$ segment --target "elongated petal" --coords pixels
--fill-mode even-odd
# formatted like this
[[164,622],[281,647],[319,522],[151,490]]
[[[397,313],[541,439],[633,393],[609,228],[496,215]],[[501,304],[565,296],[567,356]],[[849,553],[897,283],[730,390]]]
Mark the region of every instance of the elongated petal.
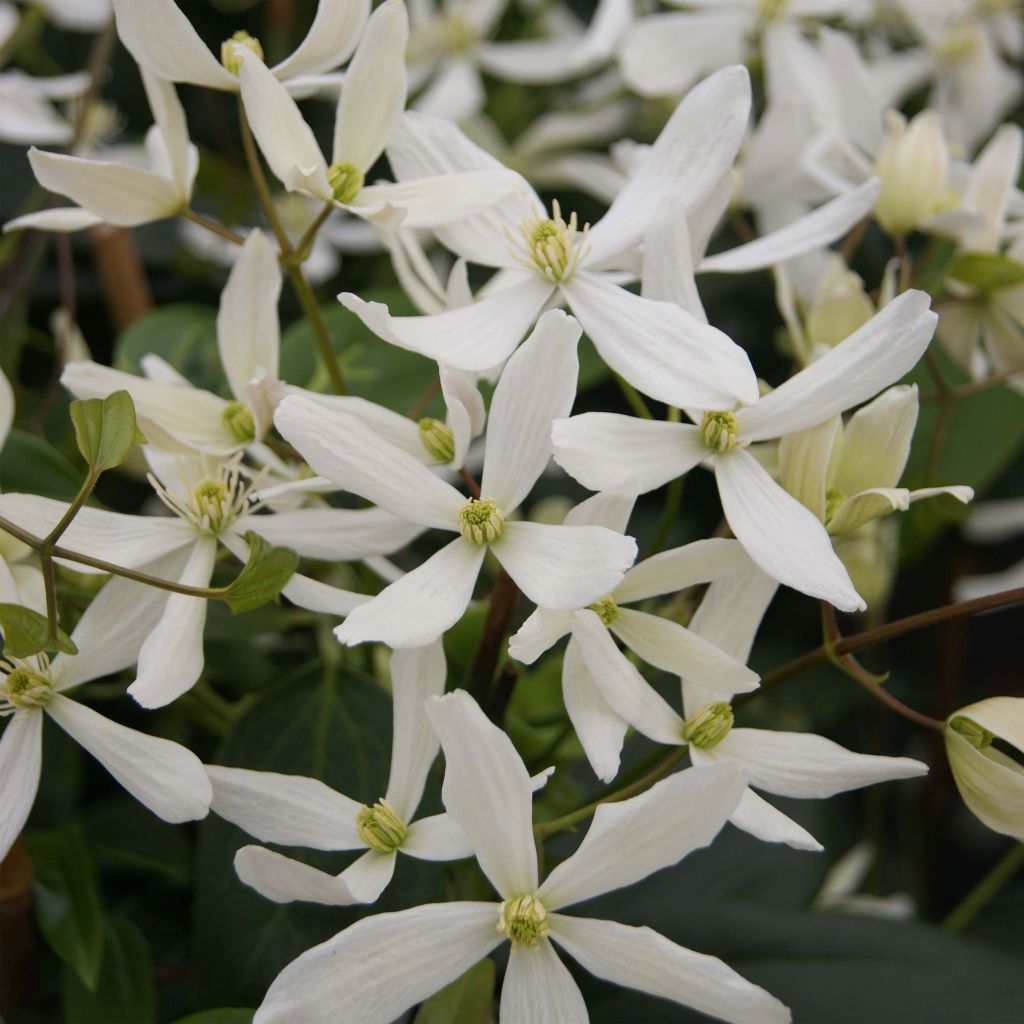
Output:
[[385,797],[405,823],[410,820],[420,802],[427,775],[439,749],[437,736],[424,712],[424,703],[429,697],[444,693],[447,671],[443,646],[439,641],[422,648],[395,650],[390,660],[393,700],[393,732],[390,774]]
[[573,610],[596,600],[612,591],[636,557],[636,541],[601,527],[552,525],[519,521],[505,523],[501,537],[491,545],[492,551],[527,597],[543,608]]
[[220,356],[230,387],[236,399],[247,403],[248,387],[261,369],[273,381],[278,375],[279,331],[277,308],[282,282],[276,251],[265,234],[257,229],[249,234],[239,253],[221,297],[217,320],[217,334]]
[[41,769],[43,713],[37,710],[30,710],[13,715],[0,738],[0,861],[4,858],[19,835],[30,812],[37,792]]
[[577,273],[562,291],[605,362],[643,393],[677,407],[730,408],[737,402],[751,403],[757,399],[757,385],[747,354],[718,329],[702,322],[681,307],[636,296],[597,274]]
[[852,752],[823,737],[811,734],[754,729],[734,728],[716,749],[716,754],[739,761],[753,786],[783,796],[818,798],[888,780],[917,777],[927,773],[927,766],[909,758],[865,755]]
[[3,229],[4,234],[15,230],[30,229],[57,232],[74,232],[103,223],[104,218],[93,212],[77,207],[66,207],[46,210],[11,219],[4,224]]
[[965,234],[960,240],[965,250],[996,251],[998,247],[1007,206],[1019,179],[1024,141],[1020,127],[1014,124],[1004,124],[998,128],[976,159],[963,194],[963,204],[981,212],[984,218],[982,228]]
[[193,180],[198,166],[190,152],[190,144],[184,110],[172,83],[149,70],[145,65],[140,65],[143,84],[162,142],[167,154],[170,175],[182,199],[187,199],[191,194]]
[[588,971],[617,985],[633,988],[690,1006],[715,1018],[735,1024],[787,1024],[792,1019],[789,1010],[767,991],[748,982],[719,959],[689,950],[675,944],[649,928],[628,926],[611,921],[575,918],[559,914],[552,918],[551,937]]
[[315,17],[306,36],[292,54],[272,69],[275,76],[283,80],[330,71],[348,59],[360,37],[369,13],[370,0],[319,0]]
[[542,940],[535,949],[512,947],[502,989],[500,1005],[500,1019],[503,1024],[526,1022],[533,1024],[588,1024],[589,1018],[584,1000],[576,983],[548,940]]
[[805,829],[748,788],[730,817],[730,823],[765,842],[784,843],[792,848],[818,852],[824,849],[822,845]]
[[707,323],[707,317],[696,285],[693,249],[686,206],[681,198],[673,196],[666,200],[663,214],[654,220],[648,229],[644,241],[642,288],[642,297],[674,303],[680,306],[701,322]]
[[323,407],[328,417],[338,414],[353,416],[360,420],[382,439],[412,455],[425,464],[434,464],[421,441],[417,422],[384,406],[356,396],[323,395],[318,393],[292,389],[289,393],[296,394]]
[[845,424],[830,485],[850,496],[875,487],[897,487],[905,467],[918,416],[918,391],[916,385],[902,385],[889,388],[871,402],[856,411]]
[[659,553],[639,563],[628,571],[613,595],[618,603],[629,603],[664,594],[671,594],[694,585],[710,582],[751,564],[750,559],[738,541],[721,538],[709,538]]
[[464,830],[448,814],[439,814],[418,820],[409,825],[406,838],[401,847],[402,852],[417,858],[432,861],[442,861],[462,859],[473,855],[473,845]]
[[539,608],[530,615],[517,632],[509,639],[509,655],[527,665],[532,663],[572,629],[573,611],[569,610],[555,611]]
[[736,693],[747,692],[757,688],[759,676],[699,635],[668,619],[622,607],[611,628],[617,637],[648,663],[667,672],[693,680],[703,686],[729,697]]
[[934,333],[937,317],[929,308],[930,298],[925,292],[911,290],[897,297],[854,333],[749,409],[741,410],[738,417],[741,436],[747,441],[765,440],[810,427],[870,398],[908,372],[922,355]]
[[827,524],[827,529],[830,535],[835,536],[851,531],[868,522],[896,510],[904,511],[910,506],[910,492],[904,488],[873,488],[850,497],[837,508]]
[[446,764],[442,795],[447,812],[464,830],[472,843],[480,867],[503,898],[535,892],[538,881],[536,852],[533,841],[532,820],[532,786],[526,767],[506,734],[491,723],[473,699],[465,691],[459,690],[442,697],[434,697],[426,703],[427,712],[439,736]]
[[368,917],[307,952],[288,965],[274,981],[254,1017],[254,1024],[335,1024],[340,1020],[359,1021],[363,1024],[387,1024],[452,981],[498,945],[502,937],[497,931],[498,907],[494,903],[456,902],[444,904],[427,904],[408,910]]
[[285,88],[256,54],[246,51],[243,56],[238,78],[246,114],[254,136],[273,173],[289,191],[303,191],[325,200],[332,200],[333,193],[327,178],[327,165],[313,133]]
[[169,740],[145,734],[113,722],[77,701],[55,694],[46,709],[58,724],[97,759],[129,793],[165,821],[177,823],[206,817],[212,797],[211,784],[199,759],[184,747]]
[[481,486],[482,495],[492,498],[506,514],[519,507],[552,458],[551,424],[554,419],[568,415],[575,397],[578,369],[577,345],[581,332],[578,322],[559,310],[551,310],[541,317],[534,331],[508,362],[501,375],[491,403]]
[[340,616],[347,616],[356,608],[372,599],[371,595],[356,593],[331,586],[296,572],[280,592],[297,606],[313,611]]
[[127,164],[111,161],[102,161],[51,153],[32,148],[29,152],[29,160],[36,178],[43,187],[64,196],[113,225],[129,226],[142,224],[176,215],[184,202],[174,183],[154,172]]
[[134,0],[113,0],[118,36],[137,62],[148,67],[167,80],[183,82],[229,91],[237,91],[237,80],[223,68],[197,34],[183,11],[171,0],[154,0],[141,6]]
[[649,738],[661,743],[682,744],[683,721],[644,679],[628,659],[619,651],[607,629],[593,611],[581,610],[576,614],[572,637],[577,643],[580,656],[600,694],[614,712]]
[[479,372],[495,367],[507,359],[530,327],[553,291],[552,287],[537,276],[532,275],[516,285],[479,300],[471,305],[429,316],[409,317],[392,317],[383,303],[366,302],[351,293],[341,293],[339,302],[358,316],[369,329],[386,341],[466,371]]
[[[172,593],[168,598],[159,622],[144,642],[139,652],[137,677],[127,690],[144,708],[163,707],[193,686],[203,669],[203,636],[208,602],[202,598]],[[216,558],[217,545],[214,538],[204,537],[197,540],[179,581],[187,586],[208,587]]]
[[458,512],[465,500],[452,486],[441,480],[413,457],[390,444],[356,418],[343,414],[330,415],[320,404],[298,396],[290,396],[280,404],[275,415],[275,424],[282,435],[295,446],[315,471],[408,521],[453,531],[458,525]]
[[618,494],[611,492],[602,492],[593,495],[576,505],[567,513],[563,521],[565,525],[588,525],[601,526],[619,533],[625,532],[635,504],[635,496],[627,494]]
[[773,578],[806,594],[826,600],[844,611],[863,609],[866,605],[856,592],[821,523],[812,513],[779,487],[748,452],[739,449],[714,459],[719,492],[726,517],[734,533],[754,561]]
[[869,214],[881,190],[881,180],[873,178],[856,188],[826,203],[782,228],[775,230],[753,241],[702,260],[699,270],[707,272],[743,273],[770,267],[828,245],[846,233],[859,221]]
[[826,495],[829,482],[829,467],[835,442],[842,428],[841,417],[835,416],[814,427],[784,436],[779,445],[779,476],[782,486],[821,521],[825,521],[827,509]]
[[470,600],[486,549],[460,537],[443,548],[420,566],[388,586],[378,595],[353,611],[342,625],[334,633],[343,644],[351,645],[373,640],[384,643],[393,648],[418,647],[432,643],[461,618]]
[[553,870],[537,894],[549,910],[557,910],[634,883],[678,861],[695,850],[710,844],[739,801],[745,786],[742,774],[735,766],[715,765],[689,768],[659,782],[640,795],[622,802],[600,805],[586,835],[575,853]]
[[325,850],[359,849],[365,846],[356,833],[355,818],[362,805],[316,780],[303,776],[210,765],[205,768],[213,786],[211,810],[263,842]]
[[609,782],[616,776],[620,766],[621,750],[629,724],[612,709],[598,687],[583,658],[578,640],[573,636],[566,647],[562,672],[562,687],[566,710],[577,736],[596,775],[604,782]]
[[360,902],[341,878],[271,850],[251,844],[238,850],[234,859],[234,866],[239,879],[266,898],[278,903],[301,901],[338,906],[345,906]]
[[339,879],[360,903],[371,903],[376,901],[390,882],[395,870],[397,856],[395,852],[385,854],[369,850],[339,875]]

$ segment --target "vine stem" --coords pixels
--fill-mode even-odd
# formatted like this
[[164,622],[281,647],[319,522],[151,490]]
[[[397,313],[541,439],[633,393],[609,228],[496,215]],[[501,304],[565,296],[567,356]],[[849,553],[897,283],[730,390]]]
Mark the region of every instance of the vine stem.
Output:
[[492,590],[487,613],[470,670],[467,689],[482,706],[486,706],[503,643],[519,593],[518,587],[502,567]]
[[942,923],[942,928],[949,932],[960,932],[970,924],[981,910],[997,895],[1002,888],[1024,864],[1024,844],[1016,842],[1007,852],[967,895]]
[[182,216],[209,231],[238,245],[244,244],[245,240],[243,236],[187,207],[182,212]]

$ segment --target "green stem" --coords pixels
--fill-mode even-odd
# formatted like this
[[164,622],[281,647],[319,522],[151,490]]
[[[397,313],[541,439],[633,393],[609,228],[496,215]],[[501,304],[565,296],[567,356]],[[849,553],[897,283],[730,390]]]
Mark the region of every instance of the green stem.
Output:
[[209,231],[235,244],[240,245],[244,244],[245,240],[243,236],[220,224],[202,215],[191,209],[187,208],[182,211],[182,216]]
[[962,931],[969,926],[978,914],[1000,891],[1024,864],[1024,844],[1016,842],[960,903],[942,923],[942,928],[946,931],[954,933]]
[[653,415],[643,398],[639,393],[631,384],[618,374],[613,374],[627,402],[630,406],[635,415],[648,420],[654,419]]
[[265,215],[277,240],[283,260],[293,256],[293,248],[276,209],[260,160],[256,145],[240,95],[239,98],[239,116],[243,149],[250,175]]
[[302,236],[298,244],[295,248],[296,258],[304,262],[309,258],[316,237],[320,229],[335,208],[333,203],[327,202],[317,217],[310,225]]
[[305,278],[299,265],[289,264],[287,268],[294,289],[310,322],[320,353],[321,359],[329,375],[333,391],[341,396],[348,392],[342,372],[335,355],[333,343],[313,292]]

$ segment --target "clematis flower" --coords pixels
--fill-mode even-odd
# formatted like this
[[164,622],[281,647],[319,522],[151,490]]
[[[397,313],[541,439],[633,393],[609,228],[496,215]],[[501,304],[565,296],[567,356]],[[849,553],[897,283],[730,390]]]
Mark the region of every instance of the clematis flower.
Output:
[[528,598],[547,608],[576,608],[612,590],[636,556],[636,542],[604,528],[588,526],[553,526],[510,519],[551,459],[550,422],[570,409],[576,392],[578,324],[560,311],[549,311],[503,372],[492,399],[480,497],[467,499],[416,460],[352,417],[327,415],[321,404],[293,396],[283,400],[274,419],[280,433],[297,448],[315,471],[413,524],[451,531],[460,536],[353,613],[334,632],[344,644],[376,640],[394,647],[415,647],[431,643],[463,616],[485,556],[489,549]]
[[[0,141],[16,145],[65,145],[73,141],[74,126],[54,108],[52,101],[73,99],[80,96],[88,87],[89,75],[82,73],[44,77],[34,77],[17,70],[0,71]],[[4,33],[0,25],[0,43]]]
[[618,414],[589,413],[553,423],[555,461],[588,488],[635,494],[654,489],[708,460],[715,474],[724,512],[732,530],[753,560],[767,573],[782,583],[848,611],[864,607],[818,518],[783,490],[745,448],[751,443],[780,437],[814,426],[867,399],[908,371],[919,359],[934,332],[936,317],[929,309],[929,295],[911,290],[893,301],[847,339],[753,405],[706,411],[688,410],[694,424],[639,420]]
[[16,218],[4,225],[4,232],[26,228],[53,231],[76,231],[102,223],[124,226],[137,226],[177,215],[188,207],[198,166],[198,152],[189,139],[184,112],[172,84],[141,66],[142,81],[155,122],[146,135],[146,149],[150,166],[146,169],[115,160],[100,160],[46,152],[33,148],[29,150],[29,160],[37,180],[44,188],[69,198],[79,206],[50,209]]
[[[213,791],[199,759],[182,745],[114,723],[86,705],[66,695],[66,691],[90,681],[122,670],[133,664],[144,641],[160,617],[163,593],[122,580],[111,580],[92,601],[71,635],[80,652],[74,656],[59,654],[51,663],[44,654],[22,659],[0,656],[0,716],[9,719],[0,741],[0,861],[5,856],[24,825],[34,801],[40,777],[44,713],[50,716],[63,730],[94,756],[131,795],[164,820],[175,823],[206,817]],[[0,601],[21,604],[20,593],[0,561]],[[165,555],[155,560],[156,569],[168,570],[173,559]]]
[[[566,709],[591,764],[598,776],[606,783],[615,777],[628,723],[603,699],[594,675],[624,673],[634,677],[633,694],[646,685],[634,666],[615,644],[613,636],[648,663],[664,671],[701,681],[709,689],[727,697],[757,688],[758,675],[679,623],[623,606],[704,583],[750,562],[738,541],[711,539],[662,552],[633,566],[611,592],[589,606],[575,610],[557,611],[538,608],[509,641],[509,656],[529,665],[567,633],[571,636],[563,660],[562,683]],[[623,533],[634,499],[599,493],[571,510],[565,520],[567,525],[600,525]]]
[[432,904],[367,918],[297,958],[274,980],[254,1018],[255,1024],[282,1024],[300,1019],[315,1024],[341,1019],[386,1024],[458,977],[506,939],[512,942],[498,1016],[503,1024],[580,1024],[589,1020],[582,995],[554,948],[559,946],[588,971],[611,982],[679,1002],[726,1021],[786,1022],[790,1012],[770,994],[746,981],[718,959],[681,948],[650,929],[564,914],[563,909],[638,881],[712,842],[742,790],[742,777],[732,768],[691,769],[661,781],[645,793],[624,802],[599,807],[581,847],[540,882],[531,819],[531,785],[527,771],[506,734],[491,724],[464,691],[430,699],[427,706],[445,752],[446,768],[443,797],[448,813],[468,834],[480,866],[503,901]]
[[337,109],[331,163],[324,159],[315,137],[285,88],[264,65],[258,54],[248,51],[240,54],[239,80],[242,98],[252,131],[274,174],[288,190],[304,192],[360,216],[390,224],[401,209],[405,227],[429,227],[460,220],[494,204],[518,186],[513,175],[489,169],[455,176],[447,174],[415,183],[365,185],[365,177],[380,156],[405,105],[407,87],[404,54],[408,39],[408,18],[403,0],[388,0],[374,12],[349,67]]
[[[236,93],[239,88],[237,73],[241,50],[263,54],[259,41],[240,31],[221,44],[220,62],[200,39],[186,16],[173,0],[148,0],[142,7],[134,0],[112,0],[119,38],[138,63],[170,81],[188,83]],[[317,86],[317,76],[336,68],[350,56],[364,28],[371,4],[369,0],[319,0],[315,16],[306,37],[292,54],[272,69],[272,74],[297,95],[304,95]]]
[[[575,214],[564,220],[557,205],[548,216],[534,191],[520,178],[522,197],[507,198],[490,211],[436,231],[442,243],[469,262],[500,268],[486,295],[470,306],[423,317],[392,317],[383,304],[366,302],[349,292],[338,299],[384,340],[467,371],[485,371],[505,361],[552,297],[570,306],[608,365],[646,395],[677,405],[753,402],[757,383],[746,354],[721,332],[674,305],[642,298],[618,286],[617,276],[604,271],[639,244],[670,194],[689,209],[698,207],[731,166],[746,126],[750,106],[749,79],[745,69],[733,66],[703,81],[680,103],[639,170],[598,223],[580,230]],[[401,182],[412,184],[438,174],[501,168],[495,159],[472,143],[452,123],[407,113],[388,147],[388,158]]]

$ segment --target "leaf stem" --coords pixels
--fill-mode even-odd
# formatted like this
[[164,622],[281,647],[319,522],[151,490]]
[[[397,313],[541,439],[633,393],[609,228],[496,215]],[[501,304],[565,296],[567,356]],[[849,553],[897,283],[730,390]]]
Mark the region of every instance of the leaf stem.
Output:
[[1006,853],[967,895],[942,923],[943,930],[954,933],[962,931],[969,926],[978,914],[999,892],[1002,888],[1024,864],[1024,844],[1016,841]]
[[235,244],[240,245],[244,244],[245,240],[243,236],[187,207],[182,212],[182,216],[209,231]]

